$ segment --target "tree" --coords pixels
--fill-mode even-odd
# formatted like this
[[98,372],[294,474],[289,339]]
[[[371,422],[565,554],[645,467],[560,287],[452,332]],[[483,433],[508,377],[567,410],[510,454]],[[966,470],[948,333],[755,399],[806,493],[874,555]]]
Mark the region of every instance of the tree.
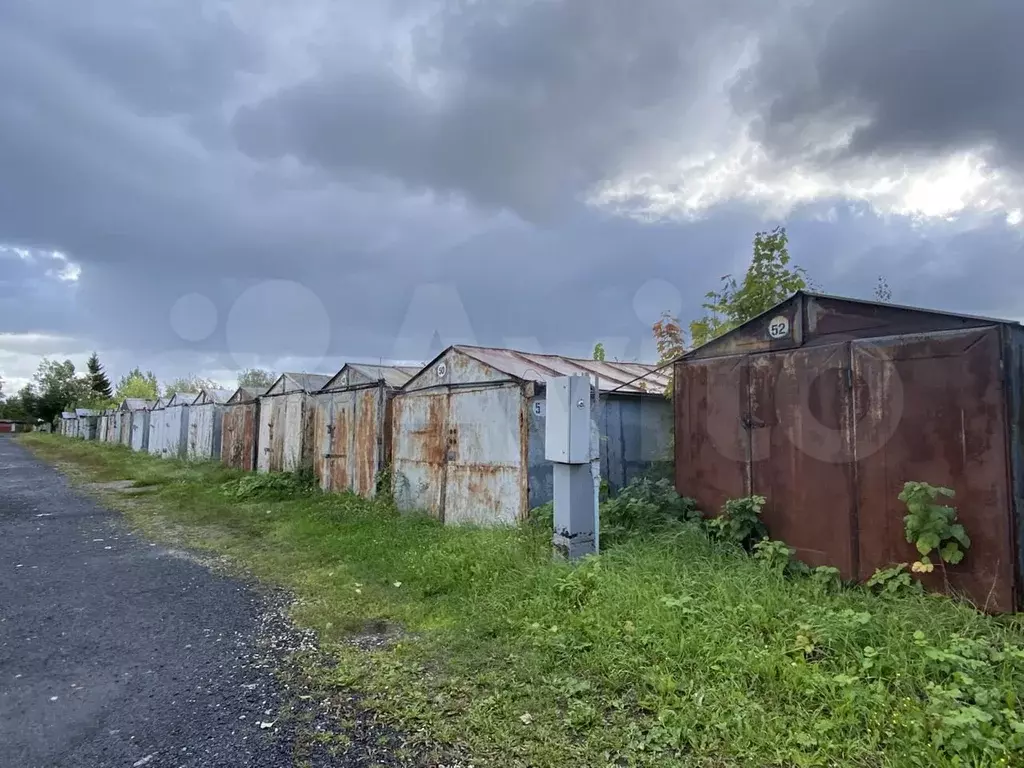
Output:
[[200,377],[195,374],[189,374],[186,376],[177,378],[166,384],[164,388],[164,397],[168,398],[177,393],[197,393],[202,389],[221,389],[222,387],[217,383],[211,380]]
[[892,294],[890,287],[884,276],[879,275],[874,291],[874,297],[876,301],[887,303],[891,302]]
[[34,417],[51,424],[62,411],[75,407],[88,407],[96,395],[92,390],[92,381],[89,375],[77,376],[74,364],[69,360],[58,362],[44,358],[40,363],[31,385],[23,389],[20,395],[27,411]]
[[681,356],[686,350],[681,326],[679,320],[668,311],[664,311],[658,321],[653,324],[652,332],[655,339],[659,356],[659,365],[667,363]]
[[242,370],[238,375],[237,383],[239,387],[245,387],[260,390],[266,390],[277,380],[278,376],[270,370],[255,368]]
[[112,399],[112,387],[98,358],[98,354],[94,351],[87,362],[87,366],[91,388],[97,397],[97,399],[108,400]]
[[26,385],[20,392],[6,398],[0,398],[0,418],[18,421],[33,421],[35,417],[32,410],[34,400],[30,385]]
[[[667,311],[663,311],[660,319],[653,324],[652,331],[656,343],[659,356],[658,367],[664,366],[683,355],[686,350],[681,326],[678,319]],[[665,397],[672,397],[672,378],[670,369],[668,382],[665,388]]]
[[702,305],[707,314],[689,325],[693,346],[700,346],[769,309],[797,291],[808,288],[807,272],[800,266],[790,266],[786,228],[777,227],[769,232],[757,232],[754,236],[752,261],[741,284],[730,274],[722,278],[723,287],[718,291],[711,291],[706,294],[707,301]]
[[599,361],[605,361],[606,355],[603,343],[597,342],[594,347],[592,356],[594,360]]
[[120,401],[126,398],[138,398],[146,400],[156,400],[159,396],[159,385],[155,374],[151,371],[143,372],[140,368],[136,367],[119,380],[116,390],[116,399]]

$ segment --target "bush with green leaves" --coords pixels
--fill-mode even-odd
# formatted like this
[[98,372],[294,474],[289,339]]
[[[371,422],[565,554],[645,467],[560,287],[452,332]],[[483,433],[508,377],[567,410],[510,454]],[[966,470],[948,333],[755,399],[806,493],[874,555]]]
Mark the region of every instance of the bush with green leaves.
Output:
[[889,567],[876,570],[866,583],[867,587],[879,594],[889,596],[897,596],[921,590],[920,582],[915,581],[907,570],[907,563],[901,563]]
[[733,543],[751,551],[756,542],[768,536],[768,530],[760,518],[761,511],[766,501],[766,497],[754,495],[726,501],[719,516],[707,520],[705,524],[711,537],[717,540]]
[[956,494],[952,489],[921,482],[906,482],[898,498],[906,505],[908,512],[904,517],[906,540],[915,545],[921,556],[921,562],[928,564],[931,552],[936,551],[943,562],[955,565],[961,561],[970,545],[970,540],[963,525],[957,521],[957,513],[954,507],[937,503],[940,496],[951,498]]
[[608,544],[622,541],[636,535],[660,531],[685,523],[692,523],[701,520],[701,515],[694,500],[678,494],[670,481],[641,478],[628,484],[614,496],[601,505],[601,541]]
[[[693,499],[679,496],[670,481],[642,477],[634,480],[610,498],[603,498],[600,506],[601,546],[610,546],[638,535],[662,531],[683,523],[696,523],[702,518]],[[554,526],[554,507],[552,501],[531,510],[528,519],[531,524],[543,530],[551,530]],[[602,498],[606,495],[607,484],[602,480]]]
[[221,489],[224,496],[236,501],[263,499],[286,499],[297,496],[308,495],[316,490],[315,482],[311,475],[303,473],[250,473],[222,484]]

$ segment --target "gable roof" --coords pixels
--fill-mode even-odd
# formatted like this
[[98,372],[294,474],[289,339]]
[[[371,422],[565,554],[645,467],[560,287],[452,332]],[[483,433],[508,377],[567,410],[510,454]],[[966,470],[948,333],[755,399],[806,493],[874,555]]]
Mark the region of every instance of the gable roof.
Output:
[[[801,289],[758,315],[680,356],[679,360],[761,351],[765,348],[789,348],[807,343],[804,339],[814,337],[818,342],[841,331],[848,335],[852,333],[859,339],[913,332],[997,325],[1021,325],[1015,321],[828,294]],[[792,337],[768,343],[767,326],[777,314],[791,318],[794,328]],[[837,330],[836,319],[847,316],[858,320],[852,324],[846,319],[846,328]]]
[[87,417],[94,416],[98,415],[96,411],[90,409],[80,408],[76,408],[75,413],[77,417]]
[[120,410],[127,411],[143,410],[149,407],[147,400],[140,398],[125,398],[119,407]]
[[203,388],[194,400],[193,405],[208,404],[224,404],[233,395],[232,391],[224,389],[209,389]]
[[420,366],[407,366],[346,363],[340,370],[323,385],[319,391],[327,391],[361,385],[372,384],[383,381],[385,386],[396,389],[401,387],[423,368]]
[[282,394],[293,392],[303,392],[308,393],[318,391],[329,381],[331,377],[323,374],[293,373],[286,372],[281,374],[275,382],[260,396],[266,396]]
[[167,398],[159,398],[151,403],[150,409],[153,410],[165,408],[167,404]]
[[240,386],[232,393],[226,401],[226,404],[235,404],[251,402],[262,396],[266,391],[262,388],[256,388]]
[[63,411],[61,415],[62,419],[73,419],[77,418],[77,413],[75,412]]
[[547,354],[531,353],[508,349],[465,345],[452,345],[424,367],[403,386],[403,390],[408,390],[429,371],[433,371],[435,364],[447,355],[454,353],[464,355],[518,381],[544,384],[547,380],[557,377],[578,374],[598,377],[600,391],[621,394],[663,394],[668,383],[670,373],[668,369],[657,370],[657,365],[586,359]]
[[199,395],[193,392],[178,392],[168,399],[166,403],[166,407],[186,406],[193,404],[193,403]]

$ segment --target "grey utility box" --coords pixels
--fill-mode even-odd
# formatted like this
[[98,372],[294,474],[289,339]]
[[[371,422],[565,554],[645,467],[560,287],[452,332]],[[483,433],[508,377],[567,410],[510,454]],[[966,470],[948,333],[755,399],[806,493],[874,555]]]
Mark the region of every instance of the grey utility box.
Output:
[[588,464],[591,460],[591,382],[587,375],[573,375],[550,379],[546,385],[546,433],[545,438],[546,460],[562,464]]

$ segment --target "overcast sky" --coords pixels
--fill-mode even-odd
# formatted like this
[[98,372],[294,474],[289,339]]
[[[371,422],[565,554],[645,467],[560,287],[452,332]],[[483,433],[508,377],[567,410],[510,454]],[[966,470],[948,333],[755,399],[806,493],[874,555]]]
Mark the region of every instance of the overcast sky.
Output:
[[137,363],[166,379],[192,370],[230,383],[241,366],[333,372],[346,360],[428,358],[440,345],[460,341],[586,356],[597,339],[622,359],[654,358],[649,326],[663,308],[693,319],[703,294],[748,260],[753,232],[783,223],[789,229],[792,255],[825,291],[869,298],[878,275],[885,274],[897,302],[1015,318],[1024,317],[1024,89],[1023,3],[1018,0],[690,0],[360,0],[4,0],[0,5],[0,373],[10,392],[30,377],[42,355],[83,361],[96,348],[114,378]]

